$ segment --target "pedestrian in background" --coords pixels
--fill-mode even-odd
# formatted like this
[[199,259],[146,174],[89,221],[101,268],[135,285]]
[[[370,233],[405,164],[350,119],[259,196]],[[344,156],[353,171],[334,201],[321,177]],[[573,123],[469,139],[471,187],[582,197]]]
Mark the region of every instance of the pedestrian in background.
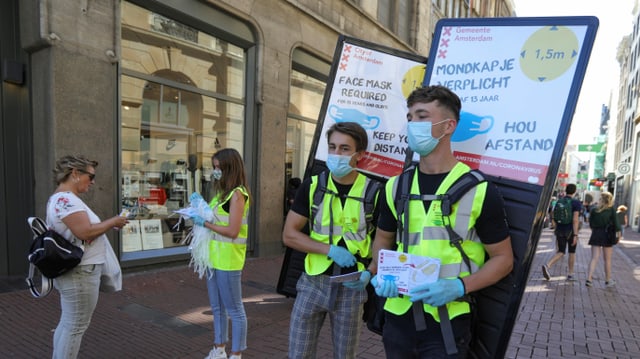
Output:
[[[289,359],[315,358],[320,331],[327,315],[330,319],[333,347],[333,357],[346,359],[355,358],[362,326],[363,305],[367,299],[366,287],[372,274],[365,270],[371,255],[371,234],[374,228],[367,223],[364,202],[368,187],[377,184],[371,179],[357,171],[357,162],[364,158],[368,143],[368,135],[361,125],[354,122],[340,122],[332,125],[327,131],[328,155],[326,163],[329,171],[325,188],[320,188],[318,179],[326,173],[310,177],[302,183],[286,219],[283,235],[284,244],[306,254],[304,269],[296,285],[297,294],[290,320],[289,343]],[[330,276],[349,273],[362,271],[358,280],[335,285],[331,283]],[[312,209],[315,192],[323,190],[324,194],[314,218]],[[303,229],[308,222],[310,234],[304,233]]]
[[591,207],[591,202],[585,200],[583,203],[583,210],[582,214],[583,218],[583,223],[588,224]]
[[621,229],[621,240],[624,235],[625,229],[627,226],[628,228],[628,220],[627,207],[623,205],[619,205],[617,209],[616,215]]
[[[552,266],[563,258],[568,249],[568,271],[567,280],[571,281],[575,280],[574,268],[575,266],[576,250],[578,242],[578,235],[580,224],[580,214],[582,207],[581,202],[574,197],[577,187],[575,184],[571,183],[566,186],[566,192],[565,196],[557,201],[554,210],[553,222],[555,228],[554,233],[556,237],[556,252],[548,262],[542,266],[542,274],[546,280],[550,280],[550,270]],[[568,206],[566,210],[570,211],[569,216],[562,216],[562,211],[560,206]],[[564,204],[565,201],[570,204]]]
[[[615,285],[615,281],[611,277],[611,266],[613,247],[619,239],[620,235],[620,225],[613,209],[613,198],[611,193],[607,192],[602,192],[597,207],[591,211],[589,222],[592,232],[589,242],[591,246],[591,258],[586,286],[589,287],[593,286],[592,278],[601,253],[602,253],[604,258],[605,286],[610,287]],[[616,233],[615,238],[611,238],[607,232],[607,227],[611,225],[615,226]]]
[[240,359],[242,353],[247,347],[247,319],[242,299],[242,291],[241,278],[246,256],[246,249],[248,234],[248,223],[247,219],[250,203],[250,195],[242,158],[236,149],[226,148],[215,153],[212,158],[214,197],[209,204],[214,214],[213,222],[208,222],[198,215],[192,218],[196,225],[203,226],[212,231],[212,239],[209,243],[209,265],[207,283],[209,299],[213,314],[214,340],[214,347],[205,359],[227,359],[226,346],[228,339],[229,318],[231,320],[232,336],[231,359]]
[[61,316],[53,336],[53,359],[72,359],[77,357],[83,336],[89,325],[98,301],[100,280],[106,260],[107,248],[110,244],[105,233],[113,228],[121,228],[128,223],[126,217],[115,216],[103,221],[79,198],[80,194],[88,192],[95,181],[97,162],[78,155],[69,155],[61,158],[56,162],[54,170],[54,181],[57,186],[56,190],[49,198],[46,211],[46,222],[48,227],[54,230],[73,243],[83,246],[84,252],[81,262],[70,271],[54,279],[54,287],[60,292]]
[[293,177],[288,180],[288,184],[286,192],[285,214],[285,218],[286,220],[286,215],[290,209],[294,202],[297,191],[301,184],[301,179],[297,177]]
[[[457,160],[451,149],[451,137],[456,129],[460,117],[461,101],[455,93],[443,86],[429,86],[414,90],[407,99],[408,143],[411,150],[420,155],[419,165],[411,172],[404,172],[403,176],[410,175],[410,193],[398,193],[394,190],[398,184],[400,176],[390,178],[380,196],[380,214],[373,247],[373,257],[378,258],[379,251],[384,249],[440,259],[442,268],[438,281],[419,284],[403,296],[398,296],[398,289],[394,278],[374,276],[371,283],[380,297],[387,297],[384,308],[385,320],[382,337],[387,358],[466,358],[472,337],[472,307],[464,296],[498,282],[512,270],[513,256],[508,226],[505,215],[504,202],[495,184],[488,182],[479,183],[451,208],[449,223],[467,223],[455,228],[462,239],[461,245],[453,246],[445,226],[440,200],[422,200],[424,195],[443,195],[457,179],[470,171],[469,166]],[[400,195],[409,201],[406,215],[399,218],[395,202]],[[377,262],[373,260],[368,269],[377,274]],[[408,239],[400,228],[399,221],[408,233]]]

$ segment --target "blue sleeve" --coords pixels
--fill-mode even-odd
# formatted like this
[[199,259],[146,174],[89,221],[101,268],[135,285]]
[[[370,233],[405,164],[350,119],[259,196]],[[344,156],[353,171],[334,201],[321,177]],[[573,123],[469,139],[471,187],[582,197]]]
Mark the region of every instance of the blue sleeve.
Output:
[[581,212],[582,208],[582,204],[579,200],[573,199],[572,202],[572,212]]

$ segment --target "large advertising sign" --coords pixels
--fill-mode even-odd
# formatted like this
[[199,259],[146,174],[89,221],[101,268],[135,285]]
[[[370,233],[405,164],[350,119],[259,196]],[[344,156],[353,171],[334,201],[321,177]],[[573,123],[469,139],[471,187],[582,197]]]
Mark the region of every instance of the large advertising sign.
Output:
[[474,293],[477,307],[476,334],[472,341],[471,350],[474,358],[498,358],[504,356],[526,284],[529,272],[542,227],[543,219],[560,164],[599,21],[594,17],[557,17],[553,18],[504,18],[444,19],[437,22],[424,84],[446,86],[458,94],[462,102],[461,118],[451,139],[454,153],[459,160],[485,173],[498,187],[504,199],[514,257],[514,268],[511,274],[494,285]]
[[442,20],[437,25],[424,84],[440,84],[453,90],[462,99],[462,111],[460,121],[452,139],[452,146],[458,159],[489,174],[528,183],[541,185],[545,183],[554,149],[564,148],[571,119],[595,34],[597,19],[592,17],[567,17],[567,18],[451,19]]
[[[337,66],[329,84],[331,90],[325,100],[323,111],[324,116],[320,134],[324,134],[330,126],[337,122],[358,122],[369,134],[369,145],[364,159],[358,162],[358,168],[363,172],[386,178],[399,174],[402,170],[406,155],[407,142],[406,137],[406,98],[412,90],[421,85],[425,75],[426,59],[421,57],[374,46],[352,39],[345,38],[337,44]],[[328,150],[326,141],[320,137],[315,150],[315,160],[326,161]]]

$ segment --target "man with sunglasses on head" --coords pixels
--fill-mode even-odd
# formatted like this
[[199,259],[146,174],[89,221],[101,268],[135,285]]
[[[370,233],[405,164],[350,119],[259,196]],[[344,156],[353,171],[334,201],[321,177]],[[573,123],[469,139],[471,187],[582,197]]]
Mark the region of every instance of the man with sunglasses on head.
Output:
[[[453,225],[457,220],[469,222],[459,234],[463,240],[461,247],[470,261],[468,266],[463,255],[450,241],[439,200],[422,200],[419,195],[444,195],[457,179],[470,171],[470,167],[456,159],[451,148],[451,139],[460,118],[461,101],[457,95],[444,86],[429,86],[414,90],[407,99],[408,113],[407,135],[409,148],[420,155],[419,163],[409,175],[409,193],[396,193],[399,176],[390,178],[380,196],[378,225],[373,246],[373,258],[378,258],[379,250],[396,248],[400,252],[440,259],[441,269],[437,281],[419,284],[409,290],[408,295],[399,296],[397,286],[393,278],[375,276],[370,280],[378,295],[386,298],[383,342],[387,358],[466,358],[471,340],[471,306],[465,295],[494,284],[509,273],[513,266],[513,255],[503,200],[494,184],[482,181],[463,196],[461,200],[453,204],[449,218]],[[408,199],[408,212],[399,218],[395,203],[399,196],[406,198],[410,193],[419,199]],[[374,260],[368,267],[373,274],[377,274],[377,264]],[[399,221],[403,228],[408,228],[408,239],[399,228]],[[459,213],[470,213],[469,218],[457,218]]]
[[[359,124],[352,122],[340,122],[333,125],[327,130],[328,151],[327,166],[330,172],[311,177],[305,180],[299,188],[292,206],[287,216],[283,233],[284,244],[299,251],[307,253],[305,259],[305,269],[297,283],[297,294],[290,320],[289,347],[289,359],[316,358],[317,340],[326,315],[330,316],[334,358],[355,358],[362,325],[363,304],[367,299],[366,287],[371,276],[364,265],[371,257],[371,238],[374,225],[369,226],[366,217],[364,201],[369,188],[377,183],[356,171],[358,161],[364,158],[368,143],[367,133]],[[344,283],[331,283],[330,277],[362,270],[357,279]],[[311,208],[317,205],[314,200],[317,190],[324,193],[316,211]],[[325,189],[321,183],[321,175],[326,177]],[[309,234],[305,234],[304,227],[309,223]],[[373,198],[377,197],[378,187],[374,185],[375,192]]]

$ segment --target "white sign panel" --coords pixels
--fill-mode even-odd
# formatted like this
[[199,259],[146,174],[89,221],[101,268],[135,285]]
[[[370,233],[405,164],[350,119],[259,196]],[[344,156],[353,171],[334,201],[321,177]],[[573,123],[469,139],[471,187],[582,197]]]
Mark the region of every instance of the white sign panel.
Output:
[[425,82],[432,85],[438,84],[448,87],[462,99],[461,117],[452,139],[452,146],[458,159],[488,174],[540,185],[544,184],[556,146],[564,147],[578,94],[595,34],[597,19],[589,17],[572,18],[526,18],[442,20],[438,23]]
[[343,42],[338,58],[334,59],[335,74],[325,110],[322,131],[315,154],[317,160],[326,161],[328,150],[325,133],[330,126],[338,122],[358,122],[369,134],[369,142],[365,158],[358,163],[358,169],[384,177],[388,177],[401,173],[405,158],[407,145],[406,134],[406,98],[412,90],[421,85],[425,72],[425,63],[375,49],[365,45]]

